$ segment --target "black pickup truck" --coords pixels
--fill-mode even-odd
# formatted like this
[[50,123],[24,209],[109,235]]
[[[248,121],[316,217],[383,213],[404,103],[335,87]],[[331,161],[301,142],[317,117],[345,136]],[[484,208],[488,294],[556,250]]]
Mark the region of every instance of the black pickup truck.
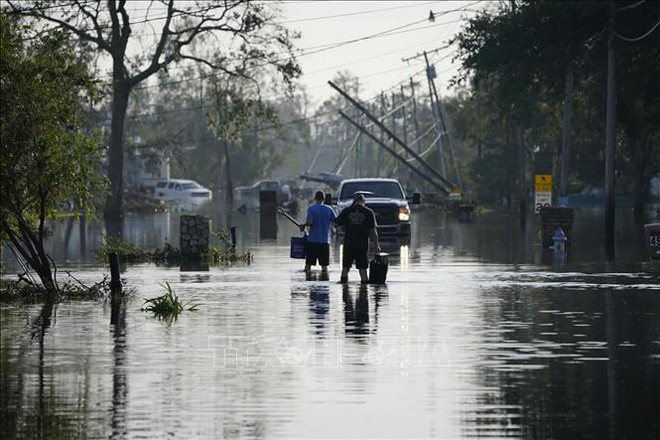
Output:
[[374,211],[376,218],[378,234],[384,237],[389,236],[410,237],[411,229],[411,214],[409,205],[404,192],[400,184],[396,179],[378,178],[343,179],[338,189],[337,196],[337,213],[350,206],[357,191],[365,194],[366,206]]

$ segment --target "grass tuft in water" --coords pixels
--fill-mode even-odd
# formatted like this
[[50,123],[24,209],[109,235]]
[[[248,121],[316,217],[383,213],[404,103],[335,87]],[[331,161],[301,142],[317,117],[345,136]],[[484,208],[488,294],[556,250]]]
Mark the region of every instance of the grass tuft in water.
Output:
[[165,282],[165,284],[161,285],[165,290],[164,294],[160,296],[148,299],[146,299],[141,310],[145,312],[151,312],[160,319],[169,320],[176,319],[181,312],[186,311],[195,311],[199,305],[192,301],[182,302],[178,297],[168,282]]

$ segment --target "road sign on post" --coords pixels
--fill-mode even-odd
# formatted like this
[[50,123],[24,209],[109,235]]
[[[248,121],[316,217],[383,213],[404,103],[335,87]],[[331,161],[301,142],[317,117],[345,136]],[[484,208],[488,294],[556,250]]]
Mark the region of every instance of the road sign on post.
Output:
[[541,207],[548,207],[552,206],[552,193],[553,179],[551,174],[536,174],[534,179],[535,185],[535,212],[539,214]]

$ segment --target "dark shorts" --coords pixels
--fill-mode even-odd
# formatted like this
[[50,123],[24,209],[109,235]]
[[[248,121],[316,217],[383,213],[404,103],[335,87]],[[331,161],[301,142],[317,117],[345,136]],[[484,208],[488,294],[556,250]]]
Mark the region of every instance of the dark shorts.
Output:
[[368,254],[367,249],[353,249],[344,247],[343,252],[342,267],[346,268],[346,267],[350,268],[355,260],[355,265],[357,269],[367,269],[369,264],[368,259]]
[[325,243],[309,242],[309,240],[306,244],[306,265],[312,266],[316,265],[317,259],[320,266],[329,266],[329,244]]

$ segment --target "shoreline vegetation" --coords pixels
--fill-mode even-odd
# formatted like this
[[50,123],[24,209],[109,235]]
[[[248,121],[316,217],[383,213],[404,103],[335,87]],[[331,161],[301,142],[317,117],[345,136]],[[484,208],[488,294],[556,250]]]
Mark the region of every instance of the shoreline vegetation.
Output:
[[[199,265],[245,263],[249,265],[253,262],[253,256],[250,251],[243,253],[236,253],[228,232],[223,230],[215,234],[223,243],[222,247],[213,246],[206,252],[199,254],[188,254],[166,242],[162,247],[151,250],[142,248],[117,238],[105,236],[103,245],[97,250],[97,259],[100,264],[107,265],[109,253],[114,252],[118,254],[122,265],[126,265],[152,263],[156,265],[169,266],[180,265]],[[72,300],[105,300],[111,297],[110,277],[107,273],[101,281],[88,285],[75,278],[71,273],[65,271],[66,277],[59,279],[55,275],[55,285],[53,289],[46,288],[37,282],[30,273],[18,273],[18,279],[0,278],[0,303],[14,302],[35,303],[51,301],[58,302]]]

